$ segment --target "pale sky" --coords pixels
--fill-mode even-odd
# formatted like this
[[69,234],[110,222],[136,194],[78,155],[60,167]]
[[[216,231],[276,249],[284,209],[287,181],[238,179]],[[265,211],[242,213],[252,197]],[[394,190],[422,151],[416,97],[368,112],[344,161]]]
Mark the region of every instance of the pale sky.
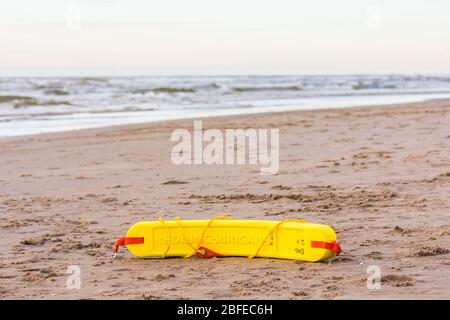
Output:
[[381,0],[377,1],[355,0],[131,0],[0,0],[0,76],[19,75],[154,75],[275,74],[397,73],[450,73],[450,0]]

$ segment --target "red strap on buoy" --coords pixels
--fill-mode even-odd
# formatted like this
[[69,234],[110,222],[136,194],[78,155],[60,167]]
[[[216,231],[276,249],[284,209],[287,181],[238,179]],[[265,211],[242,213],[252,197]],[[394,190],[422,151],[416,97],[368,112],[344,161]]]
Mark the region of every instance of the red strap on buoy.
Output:
[[114,259],[117,255],[119,247],[122,246],[134,244],[144,244],[144,237],[122,237],[124,238],[119,238],[116,242],[114,248],[112,252],[113,253],[112,258]]
[[331,242],[313,241],[311,241],[311,247],[314,248],[319,248],[331,250],[334,252],[335,256],[337,256],[340,254],[341,250],[341,249],[340,245],[336,242],[335,241]]
[[203,258],[222,257],[224,257],[224,255],[220,254],[205,247],[200,247],[196,250],[195,255],[196,257]]

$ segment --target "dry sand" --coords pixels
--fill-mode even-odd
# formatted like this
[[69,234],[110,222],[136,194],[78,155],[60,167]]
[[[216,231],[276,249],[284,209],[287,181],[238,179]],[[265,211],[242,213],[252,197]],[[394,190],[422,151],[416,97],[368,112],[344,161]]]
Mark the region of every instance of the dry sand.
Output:
[[[192,128],[192,121],[176,121],[4,139],[0,140],[1,159],[0,176],[0,297],[4,299],[47,298],[68,299],[79,298],[150,299],[199,298],[210,299],[271,298],[275,299],[358,298],[450,298],[450,110],[450,101],[435,101],[418,104],[333,110],[280,113],[204,119],[204,128],[280,128],[281,154],[280,173],[274,176],[261,176],[258,166],[174,166],[170,160],[170,133],[176,128]],[[310,263],[285,260],[233,258],[214,259],[136,259],[123,248],[118,259],[111,261],[110,254],[115,239],[123,235],[134,222],[160,218],[207,218],[224,213],[247,219],[282,219],[299,218],[334,226],[344,253],[330,262]],[[366,268],[370,265],[379,265],[383,279],[381,290],[368,290]],[[66,289],[68,265],[78,265],[81,269],[81,290]],[[164,183],[171,180],[187,183]]]

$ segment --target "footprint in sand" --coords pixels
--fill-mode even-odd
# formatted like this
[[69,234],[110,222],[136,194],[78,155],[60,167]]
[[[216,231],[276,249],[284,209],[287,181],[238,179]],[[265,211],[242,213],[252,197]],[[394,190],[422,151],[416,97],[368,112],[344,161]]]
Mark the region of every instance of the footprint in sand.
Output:
[[162,281],[167,280],[173,278],[175,278],[175,275],[174,274],[170,274],[166,275],[158,274],[159,275],[155,276],[154,280],[158,281]]
[[274,185],[276,186],[272,186],[271,189],[276,190],[290,190],[293,188],[289,186],[279,185]]
[[169,180],[160,184],[165,185],[172,185],[187,184],[188,182],[177,180]]
[[47,239],[46,235],[41,235],[43,236],[40,236],[23,240],[19,243],[26,245],[30,245],[33,246],[40,245],[44,244],[47,240]]
[[413,255],[417,257],[435,256],[437,255],[448,254],[450,251],[449,249],[444,248],[437,246],[424,245],[426,246],[422,246],[415,251]]
[[414,279],[411,277],[403,275],[399,275],[389,274],[387,275],[382,277],[381,280],[382,283],[397,287],[401,287],[412,286],[414,285]]

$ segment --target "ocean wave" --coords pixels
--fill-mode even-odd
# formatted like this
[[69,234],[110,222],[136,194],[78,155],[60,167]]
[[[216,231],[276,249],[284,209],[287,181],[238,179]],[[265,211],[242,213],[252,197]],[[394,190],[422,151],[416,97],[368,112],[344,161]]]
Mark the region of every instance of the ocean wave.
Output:
[[29,96],[6,95],[5,95],[4,96],[0,96],[0,104],[10,104],[14,106],[14,108],[18,108],[22,107],[38,105],[38,103],[37,99]]
[[139,88],[132,91],[133,94],[140,94],[157,93],[155,94],[162,93],[168,94],[187,93],[195,93],[198,91],[217,90],[223,87],[213,81],[212,83],[203,84],[188,86],[163,86],[151,88]]
[[71,105],[70,102],[50,99],[51,100],[39,100],[33,97],[27,96],[5,95],[0,97],[0,104],[7,104],[11,105],[15,108],[23,108],[37,106],[45,106],[66,105]]
[[202,85],[197,85],[191,88],[194,88],[192,89],[205,90],[209,90],[220,89],[223,87],[221,86],[215,82],[211,82],[213,83],[209,83]]
[[393,84],[384,84],[379,81],[375,81],[369,82],[358,81],[357,83],[352,85],[353,90],[375,89],[395,89],[399,88],[395,85]]
[[109,78],[97,77],[81,77],[83,78],[78,78],[78,83],[81,85],[93,85],[108,84],[109,82]]
[[58,96],[69,95],[69,92],[65,90],[59,89],[49,89],[44,91],[44,93],[48,95],[53,95]]
[[195,89],[191,87],[158,87],[150,90],[153,92],[158,93],[176,94],[174,93],[194,93],[195,91]]
[[158,94],[168,94],[170,95],[180,93],[195,93],[195,89],[194,88],[186,87],[188,88],[182,87],[156,87],[158,88],[146,89],[136,89],[132,91],[132,94],[141,94],[143,95],[151,93]]
[[293,86],[276,86],[258,87],[254,87],[250,86],[246,87],[233,87],[232,86],[231,91],[236,93],[245,92],[250,92],[271,91],[301,91],[304,89],[300,86],[296,85],[291,85]]
[[69,106],[72,104],[68,101],[62,100],[45,100],[47,101],[43,101],[38,104],[40,106],[53,106],[62,105]]

